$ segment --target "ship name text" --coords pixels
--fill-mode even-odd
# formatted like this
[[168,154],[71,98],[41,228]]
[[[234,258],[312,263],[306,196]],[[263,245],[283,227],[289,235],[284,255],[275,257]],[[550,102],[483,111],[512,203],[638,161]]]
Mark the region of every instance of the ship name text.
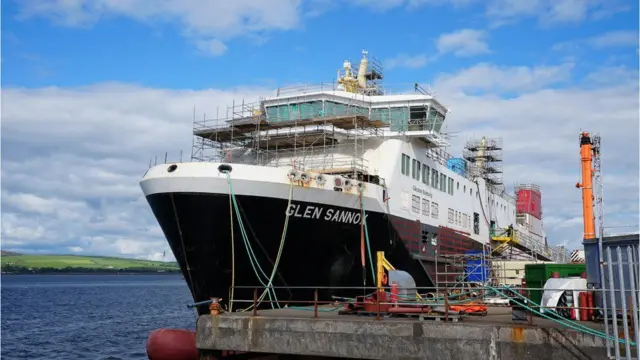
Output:
[[424,196],[432,197],[432,193],[426,190],[419,188],[418,187],[414,185],[413,187],[413,191],[420,193],[426,195]]
[[[308,205],[305,206],[297,204],[291,204],[286,212],[288,216],[313,219],[321,219],[326,221],[347,223],[350,224],[360,224],[361,220],[361,215],[360,211],[354,210],[343,210],[330,208],[326,209],[320,206]],[[365,214],[365,220],[369,215]]]

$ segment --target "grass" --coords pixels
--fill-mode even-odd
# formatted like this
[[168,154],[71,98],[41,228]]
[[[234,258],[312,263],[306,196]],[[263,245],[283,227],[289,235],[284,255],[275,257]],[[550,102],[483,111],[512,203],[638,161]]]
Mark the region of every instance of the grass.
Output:
[[9,265],[17,267],[22,267],[34,269],[44,268],[63,269],[68,267],[73,268],[98,269],[122,269],[141,268],[161,270],[177,270],[179,266],[174,262],[164,262],[110,257],[88,256],[64,255],[29,255],[25,254],[13,255],[5,255],[0,258],[0,263],[2,267]]

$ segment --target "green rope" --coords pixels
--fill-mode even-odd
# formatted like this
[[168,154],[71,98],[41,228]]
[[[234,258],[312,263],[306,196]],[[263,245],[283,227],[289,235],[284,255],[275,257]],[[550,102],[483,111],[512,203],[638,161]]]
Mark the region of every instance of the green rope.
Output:
[[[238,221],[239,226],[245,247],[249,255],[250,263],[259,281],[267,290],[272,308],[274,307],[273,302],[275,302],[279,308],[280,306],[275,291],[270,283],[269,286],[265,284],[260,276],[261,272],[266,279],[270,279],[261,267],[254,253],[248,238],[242,219],[237,202],[229,172],[225,171],[225,176],[226,174],[233,205]],[[273,291],[273,294],[270,292]]]
[[[501,292],[497,289],[487,286],[489,288],[494,291],[498,294],[508,298],[515,303],[531,312],[550,320],[570,328],[574,330],[589,334],[605,339],[608,337],[605,333],[587,327],[579,323],[562,318],[560,315],[554,312],[549,312],[549,314],[553,314],[558,319],[555,319],[524,304],[514,299],[509,297],[505,294]],[[528,299],[521,294],[515,293],[517,296],[526,300],[532,304],[537,307],[541,307],[540,305],[533,302]],[[625,340],[619,339],[620,343],[624,344],[627,342]],[[628,342],[633,346],[637,346],[636,342]],[[615,340],[613,336],[609,336],[609,340]]]

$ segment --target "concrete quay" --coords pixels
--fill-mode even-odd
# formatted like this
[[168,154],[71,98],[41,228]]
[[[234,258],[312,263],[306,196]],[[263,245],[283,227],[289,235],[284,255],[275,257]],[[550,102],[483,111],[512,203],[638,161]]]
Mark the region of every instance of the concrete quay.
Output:
[[[197,321],[196,344],[202,359],[220,358],[220,350],[230,350],[253,353],[285,355],[281,358],[327,358],[382,359],[427,359],[431,360],[480,359],[498,360],[503,359],[531,360],[552,359],[556,360],[575,359],[606,359],[605,339],[569,329],[546,319],[534,318],[534,325],[518,324],[511,321],[511,308],[489,308],[487,316],[468,316],[456,323],[433,320],[419,320],[411,318],[384,318],[380,320],[369,316],[341,315],[321,309],[315,319],[313,308],[303,310],[295,309],[261,310],[256,317],[250,312],[200,316]],[[581,324],[603,331],[601,324],[582,322]]]

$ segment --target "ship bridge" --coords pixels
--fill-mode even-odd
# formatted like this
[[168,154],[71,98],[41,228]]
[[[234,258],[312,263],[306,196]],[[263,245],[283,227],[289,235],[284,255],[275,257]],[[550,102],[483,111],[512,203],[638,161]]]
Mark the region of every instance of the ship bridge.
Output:
[[370,145],[365,140],[373,138],[413,137],[422,141],[426,149],[449,145],[440,131],[449,110],[435,99],[431,93],[418,84],[412,84],[405,93],[394,93],[382,87],[383,72],[377,60],[369,58],[364,50],[358,72],[352,70],[350,61],[345,61],[336,81],[312,85],[303,85],[278,89],[275,96],[261,99],[253,103],[235,103],[227,110],[227,118],[211,120],[194,120],[194,146],[191,160],[202,161],[230,161],[265,166],[284,166],[293,164],[300,168],[328,173],[369,174],[369,169],[364,154]]

